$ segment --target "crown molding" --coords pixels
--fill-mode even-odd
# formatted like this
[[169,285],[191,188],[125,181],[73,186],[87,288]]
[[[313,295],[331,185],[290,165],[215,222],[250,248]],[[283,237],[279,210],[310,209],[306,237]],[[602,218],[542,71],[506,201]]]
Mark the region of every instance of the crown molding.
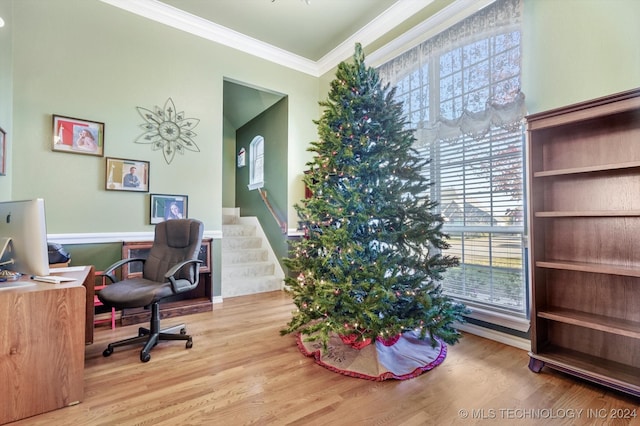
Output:
[[317,74],[317,66],[315,62],[238,32],[181,10],[156,0],[99,0],[105,3],[169,26],[203,38],[288,67],[301,72],[313,75]]
[[[335,68],[340,62],[350,57],[353,53],[353,47],[357,41],[365,47],[376,40],[389,29],[394,27],[430,4],[435,0],[400,0],[351,36],[318,61],[313,61],[261,41],[156,0],[99,0],[105,3],[138,15],[203,38],[312,76],[319,77]],[[496,0],[457,0],[449,6],[398,38],[367,56],[368,63],[382,63],[383,59],[402,48],[406,50],[491,3]]]
[[435,0],[399,0],[393,5],[365,26],[359,30],[323,57],[317,63],[317,68],[318,76],[322,75],[330,71],[342,61],[352,56],[355,43],[359,42],[362,46],[366,46],[378,39],[380,35],[400,24],[433,2]]
[[378,66],[425,41],[459,22],[491,4],[497,0],[456,0],[456,1],[405,33],[393,40],[374,52],[367,55],[367,61],[370,66]]

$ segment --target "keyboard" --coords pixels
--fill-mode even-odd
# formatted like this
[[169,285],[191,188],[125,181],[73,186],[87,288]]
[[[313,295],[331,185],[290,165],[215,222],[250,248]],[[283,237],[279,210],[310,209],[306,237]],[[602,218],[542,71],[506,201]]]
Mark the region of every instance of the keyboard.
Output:
[[32,276],[31,279],[38,281],[50,283],[59,284],[63,282],[68,282],[77,280],[74,278],[59,276],[54,276],[48,275],[50,276]]

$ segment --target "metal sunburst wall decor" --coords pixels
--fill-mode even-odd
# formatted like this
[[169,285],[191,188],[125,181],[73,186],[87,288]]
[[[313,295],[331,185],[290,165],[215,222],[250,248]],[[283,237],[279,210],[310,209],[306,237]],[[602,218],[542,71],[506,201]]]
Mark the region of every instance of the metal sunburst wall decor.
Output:
[[186,150],[197,152],[201,152],[192,138],[197,135],[192,130],[199,124],[200,120],[195,118],[185,118],[184,112],[177,112],[173,100],[169,97],[163,107],[155,106],[154,111],[141,107],[136,107],[139,113],[145,122],[140,126],[146,131],[136,139],[134,143],[148,144],[152,144],[152,150],[162,150],[166,163],[170,165],[176,153],[183,155]]

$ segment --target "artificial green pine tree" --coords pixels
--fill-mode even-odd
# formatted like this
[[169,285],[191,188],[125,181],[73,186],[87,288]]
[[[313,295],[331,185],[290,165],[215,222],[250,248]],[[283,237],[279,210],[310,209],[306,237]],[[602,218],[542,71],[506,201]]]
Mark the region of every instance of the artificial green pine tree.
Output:
[[443,295],[438,282],[446,268],[457,264],[457,258],[441,254],[441,250],[449,247],[442,229],[443,218],[433,211],[437,204],[428,197],[429,182],[421,173],[428,161],[418,156],[412,145],[415,139],[412,130],[407,130],[401,103],[393,99],[396,90],[382,85],[377,70],[365,66],[362,48],[357,43],[352,63],[340,62],[327,100],[320,103],[325,112],[317,122],[319,141],[311,143],[310,151],[315,153],[304,180],[313,195],[295,206],[307,237],[293,243],[291,254],[284,262],[293,274],[285,280],[298,308],[283,333],[300,332],[312,340],[319,339],[326,345],[330,334],[356,335],[357,340],[381,338],[386,339],[405,331],[420,329],[423,338],[428,334],[449,343],[457,342],[459,335],[452,323],[460,321],[467,308]]

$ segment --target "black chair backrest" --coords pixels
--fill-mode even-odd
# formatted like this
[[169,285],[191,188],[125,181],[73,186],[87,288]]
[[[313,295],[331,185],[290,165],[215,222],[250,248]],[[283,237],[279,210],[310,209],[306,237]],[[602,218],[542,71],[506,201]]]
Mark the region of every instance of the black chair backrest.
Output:
[[[143,278],[158,282],[165,282],[164,274],[176,264],[184,261],[198,258],[203,236],[204,226],[201,221],[194,219],[175,219],[162,222],[156,225],[154,241],[143,270]],[[175,277],[193,280],[192,268],[183,268]]]

